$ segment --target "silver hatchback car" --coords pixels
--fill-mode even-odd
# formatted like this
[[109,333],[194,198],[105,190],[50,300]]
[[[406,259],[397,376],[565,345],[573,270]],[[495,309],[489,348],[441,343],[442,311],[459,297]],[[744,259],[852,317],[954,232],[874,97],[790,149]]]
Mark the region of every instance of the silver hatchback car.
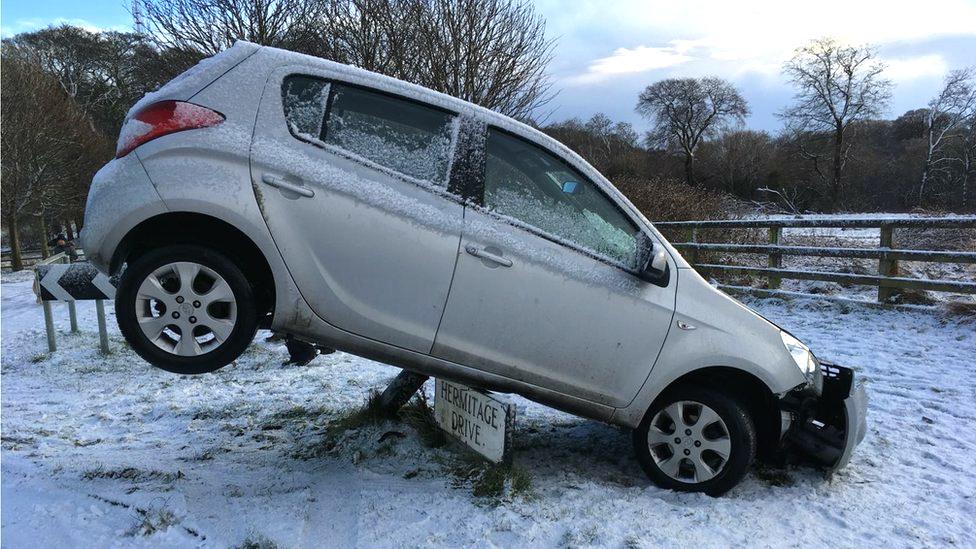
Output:
[[647,474],[661,486],[719,495],[737,484],[755,458],[792,448],[828,467],[842,467],[865,434],[865,393],[849,369],[819,362],[802,342],[708,284],[614,186],[568,148],[532,128],[473,104],[381,75],[292,52],[240,42],[145,97],[130,110],[118,141],[117,157],[96,174],[89,194],[82,240],[87,256],[101,271],[120,276],[115,309],[122,333],[135,351],[154,366],[185,375],[211,372],[237,359],[261,327],[424,374],[443,377],[488,390],[515,393],[565,411],[634,429],[635,452]]

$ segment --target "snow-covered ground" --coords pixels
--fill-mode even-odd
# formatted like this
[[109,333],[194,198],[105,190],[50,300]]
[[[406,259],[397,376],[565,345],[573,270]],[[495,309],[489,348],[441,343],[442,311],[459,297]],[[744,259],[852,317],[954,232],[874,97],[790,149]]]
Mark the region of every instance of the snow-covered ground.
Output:
[[183,377],[153,369],[126,348],[110,315],[112,356],[98,355],[93,305],[79,304],[82,334],[67,334],[67,312],[58,305],[59,351],[47,355],[40,307],[34,302],[28,278],[6,278],[2,286],[2,543],[4,547],[94,546],[312,546],[612,546],[971,546],[976,526],[976,323],[930,311],[884,310],[818,301],[750,301],[762,314],[787,327],[825,358],[853,366],[869,384],[869,433],[848,467],[831,478],[807,468],[757,469],[737,488],[721,499],[659,490],[647,481],[633,457],[628,433],[517,399],[516,465],[531,479],[529,490],[495,497],[476,497],[458,448],[427,448],[412,428],[395,422],[340,432],[330,429],[345,412],[362,404],[371,388],[381,388],[397,370],[343,353],[317,358],[309,367],[282,367],[284,349],[259,340],[237,363],[209,376]]

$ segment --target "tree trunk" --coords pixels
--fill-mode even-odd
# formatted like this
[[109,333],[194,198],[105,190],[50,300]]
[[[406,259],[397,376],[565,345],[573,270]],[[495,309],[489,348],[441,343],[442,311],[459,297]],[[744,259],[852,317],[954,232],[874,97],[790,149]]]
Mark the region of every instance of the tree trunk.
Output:
[[9,243],[11,250],[11,267],[13,271],[19,271],[23,269],[23,263],[21,251],[21,245],[18,221],[16,215],[8,215],[7,223],[9,239]]
[[918,196],[918,205],[921,206],[923,201],[924,193],[928,178],[929,178],[931,162],[928,157],[925,162],[923,167]]
[[686,154],[684,163],[685,177],[686,183],[693,186],[697,186],[694,171],[694,158],[693,154]]
[[42,214],[39,218],[40,246],[42,259],[46,259],[50,257],[50,250],[48,246],[48,229],[46,220]]
[[840,195],[842,183],[842,162],[844,138],[842,129],[838,128],[835,132],[834,143],[832,172],[831,174],[829,204],[829,210],[832,211],[836,210]]
[[63,221],[66,228],[66,232],[67,240],[71,241],[75,240],[75,236],[73,231],[72,222],[68,220]]
[[969,190],[970,170],[966,169],[968,170],[963,174],[962,182],[961,195],[961,202],[962,210],[964,211],[968,208],[969,204],[968,197],[969,199]]

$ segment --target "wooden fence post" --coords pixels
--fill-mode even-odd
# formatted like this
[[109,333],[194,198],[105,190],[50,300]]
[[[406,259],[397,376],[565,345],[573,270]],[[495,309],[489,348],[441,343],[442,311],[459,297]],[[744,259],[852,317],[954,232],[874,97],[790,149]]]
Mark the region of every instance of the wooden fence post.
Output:
[[[770,227],[769,230],[768,240],[770,245],[779,245],[782,229],[781,227]],[[782,255],[778,253],[769,253],[768,258],[768,266],[771,268],[782,268]],[[781,285],[781,278],[778,276],[773,276],[771,275],[767,277],[767,287],[770,289],[779,289]]]
[[[894,230],[893,225],[884,223],[880,226],[880,248],[890,250],[894,248],[893,234]],[[878,272],[879,276],[888,277],[898,276],[898,265],[897,260],[881,258],[879,262]],[[891,298],[895,291],[894,287],[886,286],[884,281],[880,281],[878,289],[878,302],[885,303]]]
[[[693,268],[698,262],[698,252],[697,248],[691,248],[688,253],[688,261]],[[688,241],[692,243],[697,243],[697,228],[691,228],[688,234]]]

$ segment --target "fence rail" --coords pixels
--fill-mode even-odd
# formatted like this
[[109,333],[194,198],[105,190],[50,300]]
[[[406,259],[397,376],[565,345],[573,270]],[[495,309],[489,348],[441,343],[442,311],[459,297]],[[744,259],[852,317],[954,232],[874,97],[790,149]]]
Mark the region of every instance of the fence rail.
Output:
[[[24,269],[30,268],[39,264],[43,264],[43,253],[39,250],[28,250],[22,252],[21,257]],[[12,269],[13,257],[12,252],[4,251],[0,255],[0,268],[4,271],[8,271]],[[76,249],[80,260],[84,260],[84,255],[82,249]],[[55,254],[52,250],[51,255]]]
[[[654,224],[660,228],[682,231],[687,241],[673,243],[699,271],[718,273],[740,273],[764,276],[767,280],[767,289],[774,290],[780,288],[782,279],[813,280],[873,286],[878,286],[878,302],[888,302],[897,289],[913,289],[955,293],[976,294],[976,282],[970,281],[923,279],[899,276],[899,261],[968,264],[976,264],[976,252],[941,251],[902,249],[895,247],[895,229],[926,229],[930,228],[959,229],[976,228],[976,215],[935,218],[811,218],[662,222]],[[879,247],[865,248],[781,245],[782,231],[787,228],[879,228]],[[855,274],[782,268],[783,256],[794,256],[874,259],[878,261],[878,275]],[[766,229],[768,233],[768,244],[743,244],[699,242],[699,230],[736,229]],[[767,266],[726,265],[699,261],[699,252],[723,252],[737,254],[766,255]]]

